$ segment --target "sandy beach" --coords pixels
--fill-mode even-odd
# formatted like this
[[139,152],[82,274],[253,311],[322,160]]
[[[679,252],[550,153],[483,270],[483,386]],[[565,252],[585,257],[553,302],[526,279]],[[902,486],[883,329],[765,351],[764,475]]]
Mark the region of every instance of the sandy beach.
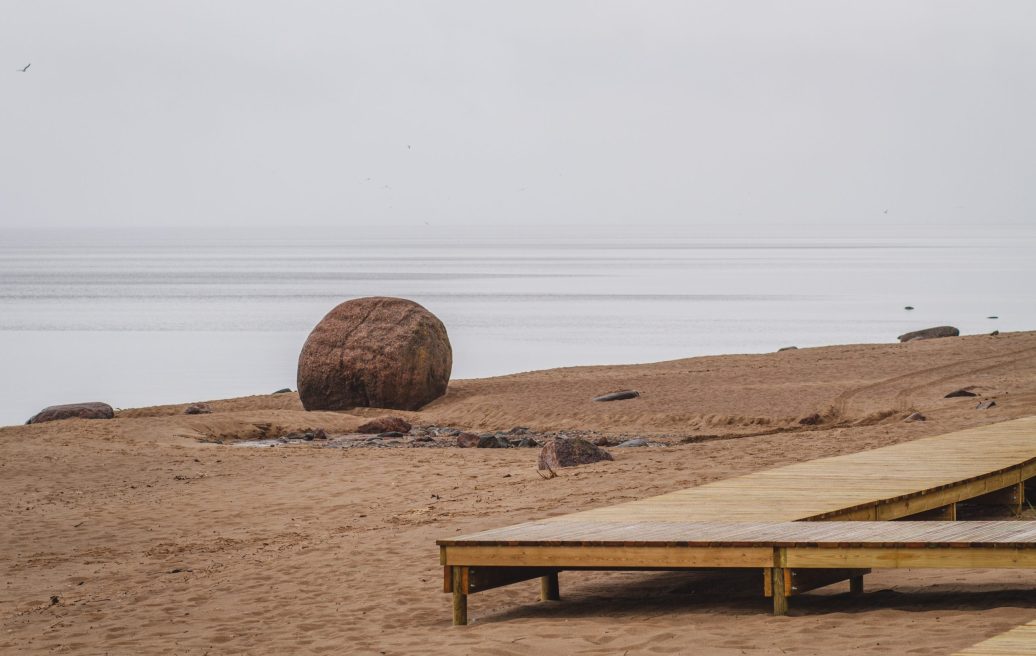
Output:
[[[790,616],[773,618],[753,573],[562,573],[560,603],[538,603],[535,581],[477,595],[468,627],[451,627],[449,597],[443,594],[435,539],[640,498],[794,462],[864,450],[1036,413],[1036,331],[891,344],[832,346],[767,354],[703,357],[640,365],[567,368],[451,382],[448,394],[416,413],[365,409],[349,413],[304,412],[295,393],[209,401],[213,414],[185,416],[183,404],[122,410],[111,420],[70,420],[0,429],[0,653],[282,654],[286,653],[443,654],[948,654],[1036,617],[1036,581],[1027,571],[884,571],[868,576],[866,594],[851,598],[840,585],[797,598]],[[657,446],[610,450],[616,461],[562,470],[554,480],[537,475],[535,449],[457,449],[441,437],[437,448],[324,448],[317,442],[266,448],[241,448],[239,441],[320,428],[333,435],[349,433],[373,416],[402,415],[416,427],[439,426],[482,432],[524,427],[539,433],[575,431],[613,437],[645,436]],[[642,393],[636,400],[592,404],[593,396],[628,387]],[[943,398],[960,387],[971,387],[977,398]],[[818,425],[801,425],[800,419],[815,413],[823,418]],[[903,421],[914,410],[928,417],[924,422]],[[975,409],[984,398],[997,401],[989,410]]]

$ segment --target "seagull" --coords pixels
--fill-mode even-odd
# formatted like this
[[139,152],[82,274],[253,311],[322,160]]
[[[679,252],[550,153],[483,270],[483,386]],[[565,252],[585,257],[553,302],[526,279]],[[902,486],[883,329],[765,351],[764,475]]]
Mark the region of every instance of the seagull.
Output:
[[26,72],[27,70],[31,65],[31,62],[24,67],[25,68],[19,69],[17,69],[21,72]]
[[889,210],[888,209],[884,209],[882,213],[887,215]]

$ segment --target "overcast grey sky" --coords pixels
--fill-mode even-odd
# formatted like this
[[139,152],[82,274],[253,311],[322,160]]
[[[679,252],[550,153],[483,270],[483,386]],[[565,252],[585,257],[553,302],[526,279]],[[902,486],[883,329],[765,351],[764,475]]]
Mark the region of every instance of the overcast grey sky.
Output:
[[665,225],[701,222],[1031,222],[1036,202],[1036,2],[867,1],[561,2],[418,1],[401,2],[6,0],[0,20],[0,227],[301,224],[380,225],[646,222]]

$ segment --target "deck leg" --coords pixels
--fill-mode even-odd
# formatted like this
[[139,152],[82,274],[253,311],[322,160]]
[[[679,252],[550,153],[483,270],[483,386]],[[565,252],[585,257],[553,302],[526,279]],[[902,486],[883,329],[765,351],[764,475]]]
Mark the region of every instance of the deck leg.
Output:
[[864,578],[863,574],[858,576],[854,576],[849,579],[850,589],[850,594],[862,594],[864,590]]
[[555,571],[543,576],[540,578],[541,586],[541,590],[540,597],[541,601],[560,601],[558,572]]
[[787,614],[788,610],[788,602],[787,591],[785,588],[785,576],[784,569],[779,567],[775,567],[771,569],[772,583],[773,614],[776,616],[782,616]]
[[467,592],[464,582],[464,567],[453,566],[452,571],[452,599],[453,625],[457,626],[462,625],[467,625],[468,621],[467,606]]

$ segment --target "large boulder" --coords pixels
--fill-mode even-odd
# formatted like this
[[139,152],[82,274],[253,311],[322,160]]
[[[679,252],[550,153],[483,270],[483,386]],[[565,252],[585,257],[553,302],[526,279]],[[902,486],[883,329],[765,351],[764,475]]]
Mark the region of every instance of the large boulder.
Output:
[[93,419],[113,419],[114,411],[110,405],[100,402],[86,402],[81,403],[51,406],[45,408],[28,420],[26,424],[32,424],[72,418]]
[[341,410],[359,406],[416,410],[445,394],[452,369],[452,350],[445,327],[439,319],[419,304],[404,299],[385,297],[367,297],[344,302],[330,311],[311,332],[301,351],[298,368],[298,392],[305,410]]
[[541,449],[538,460],[538,469],[543,470],[549,469],[554,470],[560,468],[588,464],[600,461],[610,461],[614,458],[606,451],[582,438],[555,438],[549,442]]
[[906,333],[897,337],[900,342],[907,342],[915,340],[921,340],[938,338],[959,336],[959,329],[951,326],[940,326]]

